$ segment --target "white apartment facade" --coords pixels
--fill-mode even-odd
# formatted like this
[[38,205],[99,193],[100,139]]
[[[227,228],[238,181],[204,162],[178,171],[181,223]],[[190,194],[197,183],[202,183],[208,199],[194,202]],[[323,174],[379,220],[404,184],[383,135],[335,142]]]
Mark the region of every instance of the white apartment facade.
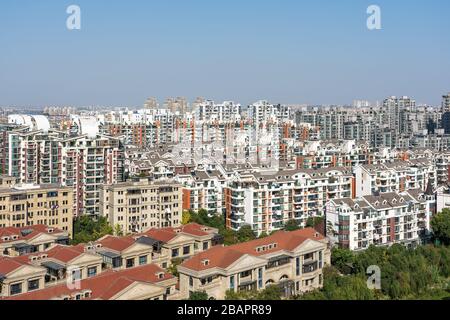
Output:
[[331,200],[327,205],[326,211],[327,229],[327,235],[333,243],[340,247],[356,251],[367,249],[371,245],[388,246],[398,243],[414,247],[426,241],[430,231],[430,221],[434,204],[434,197],[423,193],[419,190],[411,190],[401,193],[385,193],[378,196],[365,196],[355,199],[351,198]]

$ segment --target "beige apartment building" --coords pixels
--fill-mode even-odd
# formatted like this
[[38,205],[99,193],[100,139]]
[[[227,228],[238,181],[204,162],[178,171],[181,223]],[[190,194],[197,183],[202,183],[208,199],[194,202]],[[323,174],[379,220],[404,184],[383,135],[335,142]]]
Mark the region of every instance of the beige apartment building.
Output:
[[330,264],[330,249],[328,240],[312,228],[290,232],[280,231],[269,237],[227,247],[217,246],[196,255],[179,266],[178,270],[180,274],[180,291],[183,296],[189,296],[191,292],[205,291],[209,297],[220,300],[224,299],[228,290],[235,291],[243,291],[262,290],[271,285],[278,285],[285,298],[323,287],[323,267]]
[[0,228],[11,227],[21,228],[21,227],[37,225],[45,225],[50,228],[56,228],[67,232],[71,237],[73,222],[73,188],[50,184],[46,185],[22,184],[17,184],[10,187],[4,187],[0,188]]
[[13,186],[17,183],[18,179],[18,178],[6,175],[0,175],[0,188],[9,188]]
[[107,218],[110,224],[115,227],[119,226],[123,234],[139,233],[151,228],[180,227],[182,219],[182,186],[178,184],[167,181],[157,182],[151,182],[146,178],[136,182],[129,182],[103,186],[100,189],[100,201],[101,215]]

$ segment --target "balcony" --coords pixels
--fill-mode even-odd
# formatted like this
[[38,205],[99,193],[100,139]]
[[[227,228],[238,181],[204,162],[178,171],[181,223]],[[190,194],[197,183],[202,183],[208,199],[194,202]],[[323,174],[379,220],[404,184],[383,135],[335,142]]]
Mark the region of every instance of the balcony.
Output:
[[303,274],[306,274],[314,272],[317,270],[318,270],[318,261],[314,260],[309,260],[311,261],[305,261],[303,264]]

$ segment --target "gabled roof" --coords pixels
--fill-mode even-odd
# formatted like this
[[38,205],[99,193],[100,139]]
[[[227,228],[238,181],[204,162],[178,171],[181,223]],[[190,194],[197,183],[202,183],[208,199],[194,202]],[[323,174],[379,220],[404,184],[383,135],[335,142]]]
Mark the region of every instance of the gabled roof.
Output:
[[[191,270],[200,271],[211,269],[216,267],[224,269],[228,267],[244,255],[259,256],[267,255],[282,251],[292,251],[309,239],[319,241],[325,239],[323,235],[318,234],[318,232],[312,228],[308,228],[291,232],[280,231],[268,237],[226,247],[217,246],[196,255],[190,259],[184,262],[181,266]],[[258,247],[262,249],[257,251]],[[208,263],[204,264],[206,260]]]
[[0,255],[0,275],[1,275],[5,276],[14,271],[25,265],[27,264],[14,259],[9,257],[1,257]]
[[213,228],[204,226],[195,223],[191,223],[177,228],[172,227],[159,229],[151,229],[147,231],[142,234],[143,236],[147,236],[153,239],[166,243],[174,239],[177,235],[181,233],[199,237],[207,236],[218,231]]
[[62,262],[67,263],[80,256],[85,253],[85,249],[84,245],[70,246],[56,245],[45,252],[48,256],[48,258],[52,258]]
[[133,245],[135,244],[136,240],[132,237],[117,237],[108,235],[97,241],[97,243],[102,245],[103,248],[108,248],[116,251],[121,252],[127,249]]
[[[65,283],[40,290],[12,297],[5,298],[5,300],[48,300],[83,292],[88,290],[91,291],[91,296],[87,299],[92,300],[96,299],[105,300],[112,298],[135,283],[140,282],[151,284],[157,284],[164,281],[175,278],[167,273],[156,265],[152,264],[145,266],[116,271],[107,271],[95,277],[86,279],[81,281],[79,289],[70,289]],[[162,274],[162,278],[158,278],[158,274]]]
[[[59,234],[65,232],[61,230],[56,228],[50,228],[44,225],[34,225],[32,226],[23,227],[19,228],[13,227],[0,228],[0,243],[12,243],[10,242],[29,240],[34,238],[40,234],[44,233],[45,234]],[[9,237],[9,240],[3,240],[4,237]],[[12,239],[12,236],[17,236],[17,239]],[[53,230],[52,233],[48,231]]]

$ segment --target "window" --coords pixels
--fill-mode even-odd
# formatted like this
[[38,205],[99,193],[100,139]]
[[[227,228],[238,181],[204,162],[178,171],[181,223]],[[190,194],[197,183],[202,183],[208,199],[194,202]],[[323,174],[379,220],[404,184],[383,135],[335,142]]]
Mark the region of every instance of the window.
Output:
[[234,290],[235,288],[235,276],[231,276],[230,279],[230,290]]
[[190,252],[190,246],[187,246],[183,247],[183,255],[188,255]]
[[19,283],[11,285],[10,290],[10,295],[14,295],[21,294],[22,292],[22,283]]
[[264,269],[260,268],[258,270],[258,287],[261,288],[263,287],[263,270]]
[[322,268],[323,266],[323,255],[322,251],[319,251],[319,268]]
[[91,277],[93,277],[97,275],[97,267],[92,267],[88,268],[88,275],[89,279]]
[[297,257],[296,260],[296,275],[299,276],[300,274],[300,269],[301,271],[300,266],[300,257]]
[[193,287],[193,278],[191,275],[189,278],[189,286],[192,287]]
[[172,257],[178,257],[179,255],[179,249],[178,248],[176,249],[172,249]]
[[147,263],[147,257],[146,255],[144,256],[140,256],[139,259],[139,265],[146,265]]
[[72,273],[72,282],[75,283],[75,281],[80,280],[81,280],[81,270],[79,269],[75,270],[73,270]]
[[28,291],[31,291],[39,289],[39,279],[35,279],[37,280],[32,280],[28,281]]
[[134,258],[130,258],[132,259],[127,259],[126,262],[126,268],[130,268],[134,267]]
[[240,277],[243,278],[249,277],[251,275],[251,271],[243,271],[245,272],[241,272]]
[[203,250],[208,250],[209,244],[208,246],[208,242],[203,242]]

